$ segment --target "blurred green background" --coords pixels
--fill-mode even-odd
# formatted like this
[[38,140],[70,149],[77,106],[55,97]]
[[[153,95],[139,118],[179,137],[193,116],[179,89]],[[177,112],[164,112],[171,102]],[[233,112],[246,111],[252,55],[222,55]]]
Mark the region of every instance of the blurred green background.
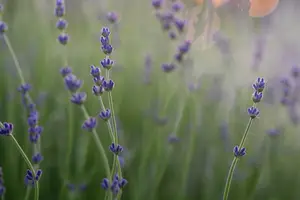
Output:
[[[124,189],[122,199],[127,200],[186,200],[210,200],[221,199],[229,166],[233,156],[232,149],[240,140],[248,119],[246,110],[251,104],[251,84],[258,77],[265,77],[268,82],[264,100],[259,105],[261,116],[253,125],[246,143],[247,155],[241,159],[235,172],[229,198],[240,200],[300,200],[300,179],[299,166],[300,140],[298,120],[297,103],[293,107],[280,104],[282,92],[279,81],[281,77],[289,77],[293,84],[295,97],[298,93],[299,80],[291,79],[290,70],[293,65],[300,62],[299,36],[300,32],[298,25],[300,2],[291,0],[281,1],[274,13],[264,18],[251,19],[246,12],[232,6],[224,6],[215,11],[221,19],[221,24],[218,30],[229,39],[231,52],[224,57],[209,35],[204,42],[210,44],[205,48],[199,48],[199,42],[194,42],[185,64],[171,74],[163,73],[160,67],[162,63],[170,62],[180,41],[171,41],[161,27],[155,16],[150,0],[111,1],[107,0],[66,0],[66,18],[69,23],[68,29],[71,39],[67,46],[69,64],[77,76],[85,82],[82,91],[89,93],[86,105],[90,115],[95,116],[100,112],[99,102],[92,94],[91,89],[93,82],[89,74],[91,64],[97,65],[104,56],[100,49],[99,37],[102,26],[111,26],[114,50],[113,57],[116,63],[112,76],[116,84],[113,94],[114,105],[118,120],[120,143],[125,149],[121,156],[124,160],[123,176],[130,182]],[[57,20],[53,13],[55,5],[55,0],[1,0],[6,9],[2,19],[9,25],[8,36],[20,62],[26,81],[34,86],[30,94],[33,98],[40,114],[40,125],[44,127],[41,139],[41,153],[45,157],[40,166],[43,172],[40,182],[40,200],[85,199],[104,199],[104,192],[100,185],[101,180],[105,177],[102,161],[90,134],[80,129],[85,117],[77,106],[71,105],[59,69],[63,66],[63,49],[56,39],[59,33],[55,26]],[[5,43],[0,36],[0,93],[1,97],[0,110],[0,120],[15,124],[14,135],[31,159],[32,147],[28,139],[26,113],[21,102],[21,96],[17,89],[20,83],[13,61]],[[5,199],[10,200],[24,199],[26,188],[23,182],[27,167],[10,139],[6,137],[0,137],[0,165],[3,169],[6,190]],[[258,37],[263,37],[266,43],[261,61],[253,67],[255,42]],[[97,130],[112,164],[112,157],[107,148],[111,144],[105,124],[100,121]],[[103,18],[108,11],[116,11],[121,19],[116,26],[109,25]],[[195,25],[197,30],[195,38],[199,37],[204,26],[210,21],[201,21]],[[150,58],[152,63],[151,73],[145,67],[145,58]],[[180,141],[172,143],[168,142],[168,136],[176,136]],[[278,130],[279,134],[267,134],[273,129]],[[74,184],[77,189],[70,189],[70,184]],[[72,139],[67,133],[72,130]],[[71,156],[67,153],[72,146]],[[71,106],[74,113],[68,113]],[[107,105],[107,96],[103,97]],[[183,12],[190,12],[189,7]],[[70,162],[66,163],[68,155]]]

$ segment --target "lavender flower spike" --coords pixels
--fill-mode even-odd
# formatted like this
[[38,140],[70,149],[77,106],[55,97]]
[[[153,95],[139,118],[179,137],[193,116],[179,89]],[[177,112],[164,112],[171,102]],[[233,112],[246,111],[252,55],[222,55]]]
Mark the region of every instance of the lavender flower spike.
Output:
[[240,158],[246,155],[246,149],[244,146],[250,128],[254,119],[258,116],[260,112],[259,111],[257,107],[256,109],[256,105],[262,98],[262,93],[265,87],[265,82],[263,78],[258,78],[256,82],[253,84],[254,94],[252,98],[253,100],[254,105],[252,107],[248,108],[248,114],[250,117],[249,121],[247,125],[244,133],[240,143],[237,147],[236,145],[233,150],[234,156],[232,163],[229,170],[227,178],[223,195],[223,200],[227,200],[228,199],[231,183],[235,169],[236,166]]

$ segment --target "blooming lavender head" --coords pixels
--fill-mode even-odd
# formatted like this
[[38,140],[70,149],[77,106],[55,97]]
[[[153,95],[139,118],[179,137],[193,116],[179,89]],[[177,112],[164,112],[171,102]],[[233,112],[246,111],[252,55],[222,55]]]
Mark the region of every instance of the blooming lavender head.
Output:
[[109,147],[110,151],[117,155],[123,151],[123,147],[122,146],[118,144],[112,143]]
[[184,31],[186,23],[186,21],[181,19],[175,19],[174,22],[174,24],[180,34],[181,33]]
[[180,2],[173,2],[172,7],[172,11],[177,12],[181,11],[183,9],[184,5]]
[[35,182],[40,180],[42,174],[42,170],[40,169],[38,169],[35,174],[35,177],[34,174],[31,170],[27,170],[24,181],[25,183],[25,185],[34,187],[35,186]]
[[114,12],[108,12],[106,16],[106,18],[109,22],[113,24],[114,23],[116,23],[118,19],[118,15]]
[[18,91],[25,95],[27,92],[31,90],[32,86],[30,84],[26,83],[24,84],[23,84],[18,87]]
[[60,18],[60,20],[59,18],[56,24],[57,29],[61,30],[65,30],[67,28],[68,24],[68,22],[64,19]]
[[79,79],[73,74],[71,74],[67,75],[64,79],[65,85],[68,90],[74,93],[74,92],[78,91],[81,87],[83,83],[83,81]]
[[65,15],[65,11],[64,2],[63,0],[57,0],[56,3],[55,12],[54,10],[55,16],[60,18],[64,16]]
[[254,84],[253,83],[253,87],[256,91],[261,92],[264,90],[266,84],[264,79],[262,78],[258,78]]
[[57,39],[60,44],[65,45],[69,42],[69,35],[66,33],[61,33],[58,37]]
[[90,68],[91,68],[90,73],[93,77],[99,77],[101,73],[101,69],[98,67],[93,66],[95,65],[91,65]]
[[112,89],[113,89],[115,84],[114,83],[112,80],[104,80],[102,86],[103,84],[104,90],[110,92],[108,91],[112,91]]
[[258,109],[259,108],[257,108],[253,106],[249,108],[248,109],[248,114],[252,119],[256,118],[259,114],[260,113]]
[[236,157],[240,157],[245,156],[246,152],[246,148],[242,147],[243,148],[239,148],[239,146],[235,146],[233,150],[235,158]]
[[113,194],[116,195],[118,194],[121,189],[123,189],[128,182],[125,178],[120,179],[117,174],[113,177],[111,184],[107,178],[104,178],[101,183],[101,187],[105,190],[109,190],[110,189]]
[[100,62],[103,68],[108,69],[106,70],[110,70],[112,67],[114,63],[114,61],[107,57],[105,58]]
[[90,132],[97,126],[97,123],[96,118],[92,117],[91,117],[85,121],[82,126],[83,129]]
[[67,77],[65,76],[72,74],[72,68],[67,66],[68,67],[64,67],[60,69],[60,72],[63,77]]
[[41,153],[37,153],[32,156],[32,162],[35,164],[39,164],[43,159],[43,155],[42,157]]
[[163,71],[168,73],[173,71],[175,69],[175,65],[171,63],[170,64],[166,63],[164,63],[164,65],[163,63],[161,67]]
[[73,94],[72,95],[72,96],[70,100],[71,102],[78,105],[82,105],[86,100],[87,98],[87,94],[84,92],[78,92]]
[[8,135],[12,134],[13,130],[13,124],[11,123],[5,122],[2,124],[0,124],[0,136],[10,136]]
[[4,33],[8,30],[8,27],[5,22],[1,21],[0,22],[0,35]]
[[110,109],[106,109],[105,111],[101,111],[99,115],[99,116],[102,120],[106,121],[111,117],[111,113]]
[[152,6],[157,10],[161,8],[163,1],[164,0],[152,0]]

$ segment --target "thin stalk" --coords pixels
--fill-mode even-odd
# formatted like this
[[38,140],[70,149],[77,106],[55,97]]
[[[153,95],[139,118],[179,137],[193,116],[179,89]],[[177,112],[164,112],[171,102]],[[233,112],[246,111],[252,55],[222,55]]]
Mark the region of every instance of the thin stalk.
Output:
[[[114,110],[113,103],[112,93],[110,90],[108,93],[108,99],[109,105],[111,112],[112,126],[111,126],[114,132],[115,141],[114,139],[115,144],[118,144],[117,124],[116,123]],[[114,155],[114,158],[112,170],[115,170],[116,167],[118,170],[118,175],[121,179],[122,177],[122,172],[121,165],[118,159],[118,155]],[[122,191],[121,189],[116,198],[116,199],[120,199],[122,195]],[[107,80],[109,80],[110,74],[109,75],[109,70],[106,70],[106,76]],[[112,176],[114,172],[115,171],[112,171]]]
[[[193,130],[192,130],[190,134],[191,134],[189,140],[189,146],[188,150],[185,155],[186,155],[186,159],[184,163],[184,166],[182,172],[182,177],[181,182],[182,184],[181,189],[178,196],[178,199],[182,199],[185,195],[186,188],[188,180],[189,171],[191,162],[192,161],[195,150],[195,149],[197,142],[197,138],[198,134],[197,131]],[[197,103],[195,99],[193,97],[193,101],[194,101],[193,105],[197,105]],[[197,119],[196,115],[194,118]],[[196,123],[198,123],[197,121]]]
[[26,190],[26,192],[24,200],[28,200],[30,196],[31,190],[31,188],[27,187]]
[[[106,122],[109,132],[110,137],[113,143],[114,142],[116,141],[113,130],[109,119],[107,122],[106,120]],[[116,165],[118,157],[117,155],[114,155],[113,163],[111,173],[111,177],[109,177],[111,181],[113,178],[113,176],[116,169]],[[99,96],[99,100],[101,105],[101,107],[103,111],[105,110],[105,106],[103,102],[103,100],[101,96]]]
[[[93,129],[92,134],[93,137],[100,154],[101,154],[102,158],[104,162],[104,167],[106,172],[106,176],[108,177],[112,177],[111,176],[109,165],[108,159],[105,153],[105,151],[96,131],[94,130],[96,129]],[[89,115],[84,105],[81,105],[81,109],[86,119],[89,119]]]
[[[228,175],[226,182],[223,196],[223,200],[227,200],[229,195],[230,188],[233,176],[235,168],[238,162],[239,158],[235,156],[232,162],[229,170]],[[247,125],[238,149],[241,149],[244,145],[251,126],[253,121],[253,118],[250,118],[248,123]]]
[[[72,153],[74,137],[73,136],[74,132],[73,127],[74,116],[73,107],[72,103],[69,103],[68,108],[68,142],[66,160],[66,167],[67,169],[65,180],[68,180],[70,176],[69,168],[70,164],[70,158]],[[68,53],[66,45],[64,48],[63,61],[65,67],[69,66],[68,65]],[[60,194],[60,198],[58,199],[62,199],[64,194],[65,185],[63,184],[61,187]]]
[[[109,119],[106,123],[108,128],[109,134],[112,141],[115,142],[115,138],[113,130]],[[99,95],[99,99],[101,107],[101,108],[104,112],[105,110],[106,109],[104,104],[103,101],[102,97],[100,96]]]
[[[10,136],[12,139],[19,152],[22,156],[27,165],[32,172],[33,173],[33,177],[37,176],[36,175],[36,173],[33,166],[25,153],[22,148],[19,144],[15,138],[11,133]],[[39,185],[38,181],[35,181],[34,179],[35,184],[34,186],[35,192],[35,196],[34,200],[38,200],[39,198]]]
[[[16,68],[18,74],[21,81],[22,86],[23,85],[25,84],[25,80],[23,76],[22,70],[20,66],[20,64],[17,58],[15,51],[14,51],[10,41],[7,35],[5,34],[3,34],[3,37],[6,44],[11,55]],[[40,149],[40,141],[38,141],[38,144],[33,144],[33,153],[36,154]],[[27,92],[25,95],[25,97],[31,105],[32,103],[33,105],[33,101],[31,97]],[[28,192],[29,193],[28,196],[29,196],[31,191],[30,188],[27,188],[26,192],[26,196]],[[35,191],[37,194],[38,196],[38,191]],[[38,186],[39,185],[35,186],[38,187]],[[38,165],[37,166],[38,168]]]

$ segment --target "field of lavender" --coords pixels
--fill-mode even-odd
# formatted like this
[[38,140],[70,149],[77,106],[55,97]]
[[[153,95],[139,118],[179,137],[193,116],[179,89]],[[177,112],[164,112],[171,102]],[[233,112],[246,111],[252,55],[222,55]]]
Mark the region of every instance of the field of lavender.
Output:
[[294,0],[281,1],[273,11],[264,17],[249,16],[247,0],[233,0],[218,7],[209,0],[195,6],[192,1],[132,0],[121,1],[99,0],[0,0],[0,165],[0,200],[81,200],[85,199],[124,200],[300,200],[300,133],[299,124],[300,110],[298,99],[300,92],[300,29],[298,25],[300,1]]

